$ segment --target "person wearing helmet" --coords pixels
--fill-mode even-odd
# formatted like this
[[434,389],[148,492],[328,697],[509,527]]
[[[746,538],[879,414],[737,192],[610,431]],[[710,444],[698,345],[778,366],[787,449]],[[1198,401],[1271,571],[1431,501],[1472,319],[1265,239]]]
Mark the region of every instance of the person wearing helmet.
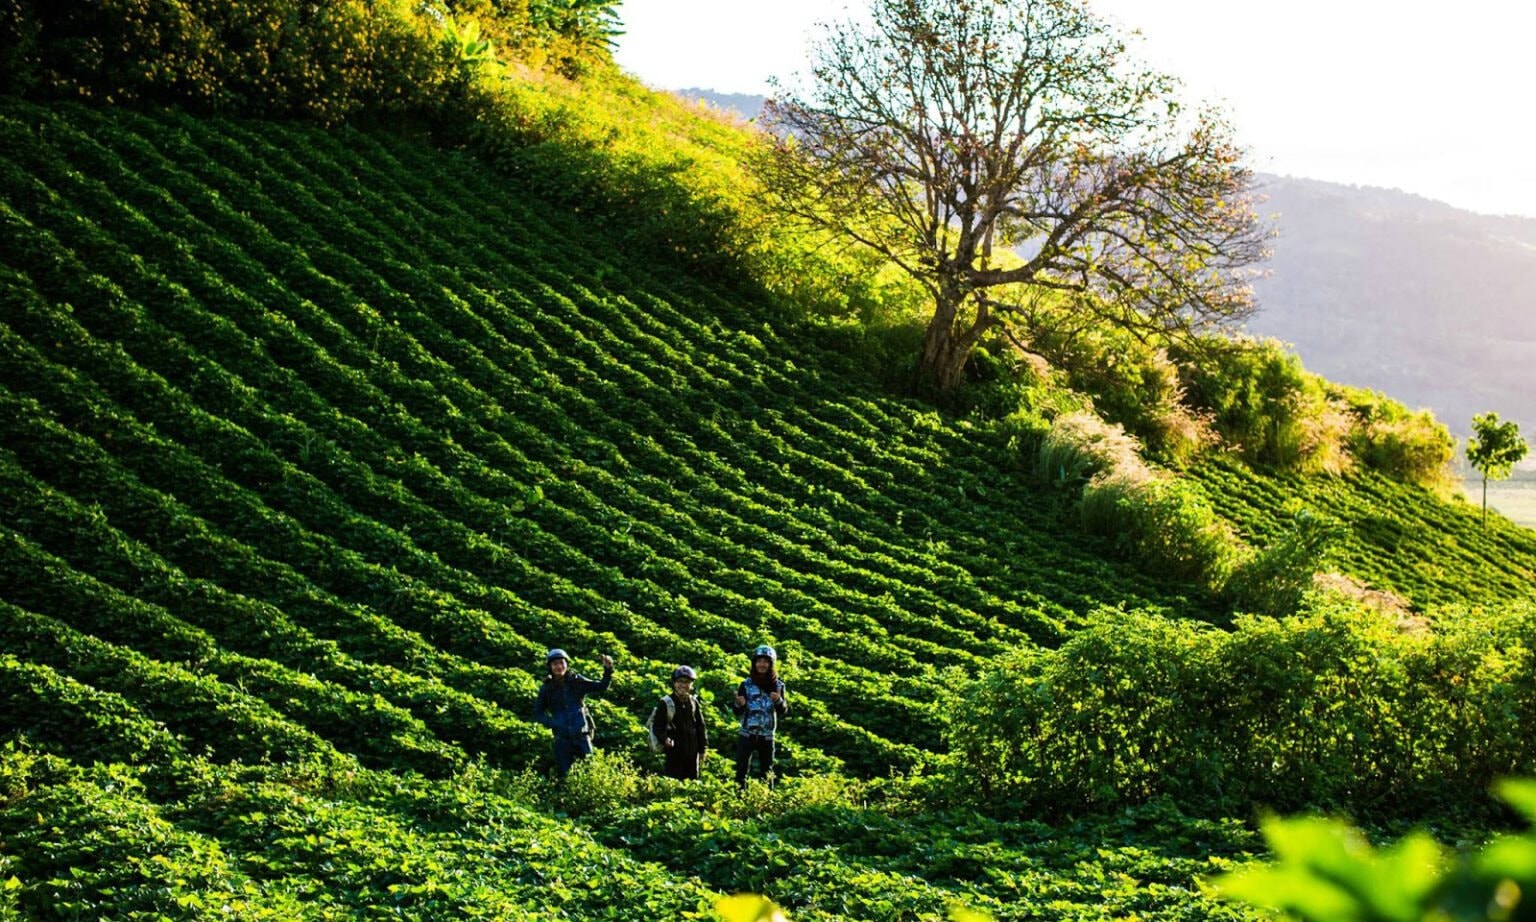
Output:
[[741,720],[736,749],[736,780],[738,785],[744,785],[754,754],[757,758],[759,774],[766,779],[772,771],[775,753],[775,735],[778,719],[787,713],[786,687],[776,674],[776,652],[771,646],[764,644],[754,649],[750,673],[736,689],[732,710]]
[[690,666],[680,664],[672,673],[672,694],[660,697],[648,723],[652,734],[664,753],[664,776],[682,780],[694,780],[700,778],[708,744],[707,728],[699,698],[692,693],[698,675]]
[[591,754],[595,726],[585,703],[586,695],[606,693],[611,683],[613,671],[613,657],[602,654],[603,678],[596,681],[570,671],[568,654],[562,649],[556,648],[548,651],[546,658],[548,676],[541,687],[534,704],[533,715],[535,721],[551,728],[555,762],[559,775],[564,778],[576,760]]

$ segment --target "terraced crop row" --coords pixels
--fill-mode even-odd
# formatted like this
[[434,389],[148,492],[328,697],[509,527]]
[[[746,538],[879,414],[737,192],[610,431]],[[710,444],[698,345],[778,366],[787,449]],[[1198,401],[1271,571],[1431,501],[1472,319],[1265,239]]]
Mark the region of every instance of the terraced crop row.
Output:
[[1354,576],[1373,587],[1398,593],[1423,610],[1446,605],[1499,605],[1536,595],[1536,573],[1531,563],[1536,552],[1536,532],[1493,515],[1486,530],[1481,524],[1480,511],[1467,502],[1437,502],[1418,488],[1399,483],[1367,469],[1342,478],[1282,478],[1263,476],[1220,456],[1209,458],[1189,472],[1221,515],[1238,526],[1250,543],[1261,546],[1282,533],[1295,509],[1306,508],[1337,518],[1347,529],[1328,566]]
[[[1207,853],[1249,847],[1232,830],[1156,854],[1137,843],[1187,833],[1176,817],[1121,841],[1109,827],[1056,833],[1031,824],[812,808],[763,827],[664,799],[582,828],[531,814],[503,785],[546,759],[546,732],[526,719],[547,645],[620,657],[614,689],[595,705],[604,747],[644,759],[639,722],[674,662],[698,666],[717,741],[730,740],[724,702],[756,642],[778,644],[794,698],[781,765],[793,776],[843,772],[837,783],[919,765],[938,745],[957,682],[1017,646],[1057,645],[1091,609],[1117,605],[1191,618],[1224,615],[1203,592],[1115,561],[1110,543],[1078,534],[1060,496],[1031,484],[995,434],[882,393],[828,332],[787,315],[750,286],[691,278],[685,266],[642,263],[610,247],[612,236],[499,181],[471,159],[388,137],[259,123],[9,103],[0,106],[0,714],[4,741],[0,771],[28,796],[0,806],[0,880],[20,860],[26,879],[0,896],[79,915],[192,912],[220,900],[251,918],[335,918],[382,909],[420,917],[549,915],[673,918],[697,911],[715,890],[768,889],[809,919],[936,915],[958,896],[1003,918],[1216,917],[1223,912],[1188,890]],[[1255,545],[1278,535],[1297,495],[1345,519],[1353,530],[1339,557],[1344,570],[1424,604],[1528,595],[1533,542],[1515,530],[1471,531],[1475,518],[1374,477],[1282,483],[1215,460],[1193,474]],[[119,858],[87,869],[71,842]]]
[[[309,616],[304,628],[335,647],[347,671],[388,643],[426,649],[448,662],[423,677],[472,701],[500,683],[493,706],[512,706],[543,643],[611,648],[655,666],[687,658],[728,683],[734,655],[766,636],[816,664],[794,676],[806,706],[793,737],[872,770],[908,763],[930,737],[935,668],[971,667],[1009,645],[1052,639],[1073,615],[1070,583],[1103,577],[1103,563],[1082,556],[1083,574],[1010,567],[985,531],[1003,517],[979,504],[968,521],[953,514],[950,490],[985,495],[989,471],[939,470],[947,450],[915,409],[871,398],[818,417],[798,394],[808,389],[757,332],[730,329],[745,313],[695,317],[647,291],[590,290],[577,280],[595,275],[615,286],[630,275],[563,262],[553,228],[471,214],[416,178],[419,167],[372,138],[363,157],[322,133],[295,132],[284,150],[238,124],[207,132],[186,121],[170,150],[143,137],[166,126],[131,116],[76,112],[80,124],[34,112],[38,125],[7,119],[6,229],[25,243],[11,259],[13,389],[49,409],[76,404],[53,435],[58,453],[98,450],[95,469],[70,481],[35,430],[48,411],[13,415],[15,440],[35,446],[16,462],[43,487],[103,509],[129,542],[221,592],[286,613],[297,592],[321,596],[334,611]],[[235,566],[185,541],[164,552],[138,509],[170,503],[196,521]],[[444,738],[496,751],[486,713]],[[393,702],[409,711],[417,672],[396,651]],[[1001,595],[978,585],[978,563],[1020,584],[1055,583]],[[421,193],[348,200],[360,176]],[[615,702],[643,699],[648,681],[630,671]],[[907,532],[915,523],[940,554],[913,554]],[[915,485],[940,473],[954,480],[935,496]],[[1042,542],[1038,563],[1074,562]],[[307,654],[295,650],[283,661],[302,669]]]

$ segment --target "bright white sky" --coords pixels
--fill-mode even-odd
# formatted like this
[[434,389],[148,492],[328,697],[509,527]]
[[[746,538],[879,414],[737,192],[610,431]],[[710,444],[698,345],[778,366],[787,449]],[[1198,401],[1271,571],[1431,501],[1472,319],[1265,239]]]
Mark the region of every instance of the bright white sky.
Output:
[[[1238,0],[1087,0],[1099,14],[1143,35],[1136,52],[1143,61],[1183,80],[1189,101],[1216,101],[1227,111],[1257,170],[1313,179],[1396,188],[1483,213],[1536,215],[1536,3],[1526,0],[1470,0],[1422,4],[1393,0],[1280,0],[1263,4]],[[767,95],[770,75],[785,80],[804,68],[806,45],[817,23],[842,16],[846,0],[623,0],[618,10],[625,30],[615,57],[621,66],[651,86],[663,89],[697,88]]]

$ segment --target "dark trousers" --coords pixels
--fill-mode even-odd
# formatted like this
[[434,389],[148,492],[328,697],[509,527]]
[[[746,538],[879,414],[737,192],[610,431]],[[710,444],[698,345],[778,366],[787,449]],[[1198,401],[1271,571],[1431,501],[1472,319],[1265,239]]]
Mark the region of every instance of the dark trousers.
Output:
[[593,750],[590,739],[584,736],[575,737],[563,736],[555,736],[553,742],[554,756],[558,773],[562,777],[567,775],[575,761],[591,754]]
[[735,771],[738,786],[745,782],[753,755],[757,754],[760,776],[766,778],[772,770],[775,752],[775,742],[773,737],[737,735]]
[[665,752],[663,774],[668,777],[683,780],[695,780],[701,778],[702,753],[690,750],[681,746],[674,746]]

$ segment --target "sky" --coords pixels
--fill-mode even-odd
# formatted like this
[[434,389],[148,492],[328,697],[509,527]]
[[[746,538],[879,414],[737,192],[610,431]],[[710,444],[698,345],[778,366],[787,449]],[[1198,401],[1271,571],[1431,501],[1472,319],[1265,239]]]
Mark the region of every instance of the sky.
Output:
[[[1140,36],[1132,44],[1138,59],[1181,80],[1188,102],[1215,102],[1227,113],[1254,169],[1296,177],[1397,189],[1487,214],[1536,215],[1536,3],[1526,0],[1471,0],[1421,5],[1395,0],[1281,0],[1262,4],[1229,0],[1086,0],[1099,15]],[[620,66],[653,87],[768,95],[770,76],[786,80],[805,69],[807,44],[818,23],[846,17],[846,0],[623,0],[618,10],[625,32],[614,55]],[[865,0],[851,0],[853,10],[865,9]]]

